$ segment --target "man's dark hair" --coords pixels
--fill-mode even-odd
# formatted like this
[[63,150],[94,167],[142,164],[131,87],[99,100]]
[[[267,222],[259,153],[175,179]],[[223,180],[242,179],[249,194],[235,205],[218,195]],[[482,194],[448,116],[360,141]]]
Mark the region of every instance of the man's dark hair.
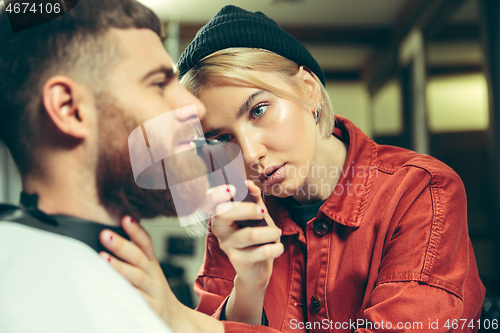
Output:
[[[106,69],[116,63],[119,52],[117,45],[107,34],[110,28],[127,29],[132,28],[152,30],[161,37],[161,24],[158,18],[151,10],[134,0],[80,0],[72,9],[57,19],[30,29],[15,33],[3,31],[9,27],[9,19],[5,10],[0,10],[0,137],[8,147],[22,175],[26,175],[33,171],[34,163],[37,163],[36,144],[44,135],[41,119],[44,109],[42,101],[42,90],[46,80],[55,75],[65,75],[91,88],[93,92],[105,78]],[[25,18],[38,20],[31,14]],[[6,8],[10,1],[5,1]]]

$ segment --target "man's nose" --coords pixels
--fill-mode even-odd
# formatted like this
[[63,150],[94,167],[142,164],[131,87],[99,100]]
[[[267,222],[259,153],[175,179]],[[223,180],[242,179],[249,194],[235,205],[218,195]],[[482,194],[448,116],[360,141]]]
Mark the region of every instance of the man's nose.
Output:
[[182,88],[183,92],[182,96],[178,98],[184,101],[183,105],[193,105],[194,103],[195,108],[189,107],[190,108],[182,107],[174,110],[174,114],[177,120],[181,122],[199,122],[205,116],[206,112],[205,107],[201,101],[184,88]]

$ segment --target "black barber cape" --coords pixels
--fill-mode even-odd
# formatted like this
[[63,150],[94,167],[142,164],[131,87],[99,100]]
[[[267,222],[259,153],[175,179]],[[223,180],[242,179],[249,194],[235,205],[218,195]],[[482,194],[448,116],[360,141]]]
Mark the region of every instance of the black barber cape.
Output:
[[65,236],[76,239],[86,244],[96,251],[107,251],[101,244],[99,240],[99,235],[102,230],[107,229],[111,230],[128,240],[130,239],[121,227],[115,227],[70,216],[60,215],[48,215],[38,209],[38,195],[34,194],[30,195],[22,191],[20,201],[21,206],[17,206],[4,204],[0,204],[0,223],[3,221],[19,223],[23,225]]

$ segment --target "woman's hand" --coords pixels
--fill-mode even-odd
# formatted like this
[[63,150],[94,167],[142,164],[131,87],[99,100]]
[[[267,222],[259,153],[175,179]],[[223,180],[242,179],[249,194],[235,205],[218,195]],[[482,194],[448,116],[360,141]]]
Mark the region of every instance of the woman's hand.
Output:
[[130,216],[124,216],[121,222],[122,226],[131,239],[133,243],[108,230],[101,231],[100,240],[103,245],[120,259],[115,258],[103,251],[99,254],[108,261],[114,268],[138,289],[149,304],[172,330],[177,333],[197,332],[202,333],[223,333],[224,329],[221,322],[204,314],[191,309],[180,303],[172,292],[155,256],[149,234],[137,223],[131,220]]
[[169,300],[172,293],[154,252],[150,236],[142,227],[129,216],[124,216],[121,221],[121,225],[132,241],[131,242],[123,238],[119,235],[109,230],[103,230],[100,235],[100,240],[104,247],[114,254],[116,258],[105,252],[99,252],[100,256],[109,261],[113,268],[130,282],[143,296],[154,311],[166,322],[169,318],[169,307],[173,306]]
[[[275,226],[274,222],[268,213],[260,195],[260,190],[252,181],[245,181],[248,187],[250,192],[254,197],[257,203],[241,202],[235,207],[231,209],[233,203],[227,202],[217,205],[215,209],[215,215],[211,221],[211,227],[212,233],[218,238],[220,248],[225,252],[238,275],[238,279],[246,284],[256,286],[261,288],[267,286],[272,272],[272,264],[274,259],[280,256],[283,252],[283,246],[280,242],[281,230]],[[240,220],[259,220],[265,217],[268,227],[252,227],[240,228],[233,222]]]
[[[229,200],[234,194],[234,187],[223,185],[208,191],[202,209],[214,215],[212,219],[212,231],[219,240],[221,247],[227,254],[237,273],[235,280],[235,287],[226,307],[226,318],[242,322],[260,324],[264,294],[272,272],[272,264],[274,259],[282,254],[283,246],[279,241],[281,233],[267,213],[258,188],[251,182],[246,183],[258,204],[241,202],[236,209],[228,209],[233,205]],[[100,253],[119,273],[135,286],[158,315],[172,328],[176,326],[173,322],[177,322],[183,318],[179,313],[187,309],[175,298],[168,284],[154,253],[150,237],[140,225],[127,216],[122,218],[121,224],[124,230],[130,237],[132,242],[126,240],[117,234],[109,230],[101,232],[100,241],[116,258],[105,252]],[[245,228],[239,229],[233,221],[253,219],[260,220],[264,216],[266,220],[268,227]],[[200,323],[206,321],[200,317]]]
[[[228,320],[243,322],[250,324],[257,325],[261,323],[264,295],[272,273],[273,260],[283,254],[284,248],[280,241],[281,230],[277,228],[268,213],[260,195],[260,190],[252,181],[246,181],[250,192],[254,197],[257,203],[242,202],[232,209],[233,202],[226,202],[215,206],[215,215],[211,220],[211,231],[218,239],[220,248],[225,252],[237,274],[235,278],[233,291],[227,303],[225,315]],[[240,220],[259,220],[264,218],[269,226],[240,228],[233,222]]]
[[[101,252],[100,256],[109,261],[113,268],[130,282],[143,296],[156,313],[168,324],[172,327],[172,319],[178,319],[178,316],[171,315],[176,305],[181,305],[173,294],[162,271],[154,252],[150,236],[138,223],[132,220],[130,216],[124,216],[121,221],[121,225],[126,233],[130,237],[131,241],[126,240],[119,235],[109,230],[103,230],[100,235],[100,241],[106,249],[115,255],[114,257],[105,252]],[[204,206],[209,211],[221,203],[229,200],[234,192],[228,191],[228,187],[224,185],[208,191],[205,199]],[[234,190],[235,187],[229,187]]]

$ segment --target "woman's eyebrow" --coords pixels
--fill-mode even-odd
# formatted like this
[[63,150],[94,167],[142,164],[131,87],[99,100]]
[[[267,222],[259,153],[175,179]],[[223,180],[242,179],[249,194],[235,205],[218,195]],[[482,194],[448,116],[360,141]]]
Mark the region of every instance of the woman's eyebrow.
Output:
[[[258,90],[251,95],[250,95],[240,108],[236,116],[236,120],[240,118],[247,112],[250,107],[253,100],[254,99],[261,94],[267,91],[263,90]],[[221,132],[222,130],[219,128],[214,128],[205,133],[205,138],[209,138],[215,136]]]
[[207,139],[211,137],[215,136],[221,132],[222,130],[218,128],[214,128],[216,129],[212,129],[205,133],[204,132],[204,137]]
[[236,119],[238,119],[246,113],[250,107],[252,102],[254,98],[265,92],[266,91],[261,89],[259,90],[258,90],[251,95],[249,97],[243,104],[240,108],[236,116]]

